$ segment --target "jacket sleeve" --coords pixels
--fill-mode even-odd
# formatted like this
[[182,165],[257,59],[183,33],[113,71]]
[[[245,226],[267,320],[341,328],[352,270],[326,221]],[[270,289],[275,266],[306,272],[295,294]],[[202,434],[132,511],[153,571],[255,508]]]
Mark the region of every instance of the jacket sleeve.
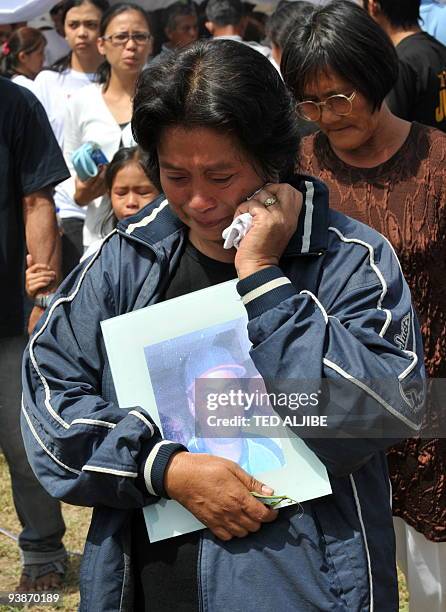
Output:
[[[122,409],[114,402],[106,401],[102,395],[103,389],[112,382],[103,378],[107,359],[99,321],[117,315],[115,300],[119,286],[118,272],[113,275],[113,266],[104,266],[100,251],[68,277],[42,318],[25,352],[23,375],[22,430],[29,461],[38,479],[51,495],[72,504],[90,506],[104,505],[117,508],[138,508],[158,500],[160,496],[167,497],[163,485],[164,471],[172,454],[185,448],[181,445],[162,439],[160,432],[147,413],[138,406]],[[101,248],[110,249],[109,241]]]
[[[341,476],[359,469],[373,454],[386,448],[398,439],[414,436],[419,431],[424,402],[424,370],[421,338],[412,306],[410,293],[392,249],[384,240],[380,248],[380,269],[373,263],[372,256],[366,248],[357,272],[347,279],[342,277],[342,263],[329,276],[336,278],[338,293],[325,306],[311,291],[296,289],[278,267],[271,267],[254,274],[238,283],[238,290],[246,307],[249,318],[248,331],[252,345],[251,356],[266,385],[268,392],[313,391],[322,387],[327,389],[315,411],[326,416],[326,429],[320,434],[302,436],[302,428],[294,428],[334,475]],[[275,408],[282,418],[290,412]]]

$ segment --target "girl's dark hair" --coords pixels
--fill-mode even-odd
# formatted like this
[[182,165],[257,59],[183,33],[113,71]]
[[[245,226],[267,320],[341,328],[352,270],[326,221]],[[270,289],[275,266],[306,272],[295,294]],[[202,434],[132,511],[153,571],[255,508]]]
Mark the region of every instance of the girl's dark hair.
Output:
[[210,128],[235,137],[242,148],[256,165],[266,180],[278,180],[292,173],[298,149],[299,141],[293,101],[278,72],[263,55],[247,46],[233,41],[215,39],[210,41],[199,40],[158,65],[148,67],[139,77],[135,96],[132,128],[135,139],[147,154],[149,171],[152,181],[160,188],[157,150],[163,131],[170,126],[181,126],[186,128],[203,127]]
[[1,73],[10,78],[16,74],[20,62],[18,58],[20,53],[30,54],[37,50],[41,46],[46,44],[46,39],[40,30],[25,26],[13,31],[7,41],[0,47],[1,61]]
[[[104,36],[108,26],[115,17],[127,11],[135,11],[140,13],[144,18],[146,20],[149,31],[151,31],[151,26],[149,14],[139,5],[129,2],[123,2],[110,7],[103,15],[100,24],[99,35],[100,37]],[[105,84],[105,90],[107,87],[110,79],[111,71],[111,66],[106,59],[99,67],[97,71],[97,79],[99,83]]]
[[[149,180],[151,180],[147,166],[147,162],[141,149],[137,146],[120,148],[115,154],[111,161],[107,166],[105,174],[105,182],[108,192],[111,192],[114,180],[119,171],[125,167],[129,163],[137,163],[143,171]],[[100,230],[102,236],[106,235],[108,229],[109,231],[116,226],[117,222],[110,200],[110,209],[106,212],[101,224]]]
[[[102,14],[108,10],[110,6],[108,0],[66,0],[64,3],[62,13],[62,22],[65,24],[67,13],[73,8],[81,6],[84,4],[90,4],[97,8]],[[51,67],[52,70],[59,72],[64,72],[65,70],[70,68],[71,64],[72,52],[70,51],[67,55],[56,61]]]
[[289,35],[284,48],[281,63],[281,71],[286,84],[293,92],[297,100],[301,101],[304,97],[306,85],[323,73],[332,71],[350,83],[372,104],[373,110],[381,107],[384,99],[395,84],[398,74],[398,60],[394,46],[388,36],[376,22],[368,15],[364,9],[348,0],[335,0],[327,5],[315,9],[304,24],[297,23]]
[[137,163],[141,168],[149,179],[150,180],[145,158],[143,153],[137,145],[132,147],[124,147],[119,149],[115,154],[111,161],[107,166],[105,174],[105,183],[108,191],[111,191],[114,179],[119,171],[126,165],[133,162]]

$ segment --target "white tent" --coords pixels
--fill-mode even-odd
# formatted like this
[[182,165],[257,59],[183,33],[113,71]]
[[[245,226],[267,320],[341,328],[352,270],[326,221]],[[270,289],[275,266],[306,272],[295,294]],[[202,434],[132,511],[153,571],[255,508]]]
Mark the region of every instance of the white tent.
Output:
[[[0,0],[0,24],[11,23],[22,21],[28,21],[40,16],[47,11],[60,0]],[[132,0],[148,10],[155,10],[166,7],[177,0]],[[278,0],[257,0],[257,4],[272,7],[277,4]],[[308,0],[316,4],[325,2],[328,0]],[[110,4],[115,4],[122,0],[111,0]],[[195,0],[198,5],[204,0]]]
[[53,6],[57,4],[58,0],[0,0],[0,24],[20,22],[21,21],[27,21],[39,16],[46,12]]
[[[37,17],[48,11],[53,6],[60,0],[0,0],[0,24],[20,22],[21,21],[28,21]],[[149,10],[155,10],[161,8],[165,8],[171,4],[176,0],[133,0],[138,4]],[[116,4],[119,0],[112,0],[111,4]],[[199,3],[203,0],[194,0]]]

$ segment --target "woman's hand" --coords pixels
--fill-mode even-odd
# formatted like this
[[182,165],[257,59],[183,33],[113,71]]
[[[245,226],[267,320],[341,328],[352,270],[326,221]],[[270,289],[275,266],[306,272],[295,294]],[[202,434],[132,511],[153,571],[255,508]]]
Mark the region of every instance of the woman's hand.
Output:
[[31,299],[35,298],[38,293],[47,292],[54,288],[54,286],[56,279],[56,272],[47,265],[38,263],[34,264],[32,257],[29,253],[26,258],[27,264],[27,268],[25,276],[25,284],[26,292]]
[[99,168],[99,173],[94,177],[86,181],[81,181],[78,176],[75,179],[75,188],[74,201],[81,206],[85,206],[98,197],[103,196],[106,192],[105,176],[106,166],[104,165]]
[[205,454],[179,452],[172,456],[166,469],[164,482],[166,491],[171,498],[177,500],[213,532],[215,536],[222,540],[230,540],[233,536],[244,537],[249,533],[258,531],[262,523],[273,521],[277,516],[277,511],[271,510],[251,495],[251,491],[271,495],[273,491],[249,475],[235,463],[226,459]]
[[249,200],[239,205],[234,216],[249,212],[253,218],[252,227],[240,243],[235,259],[235,265],[239,278],[242,279],[266,267],[277,265],[287,245],[297,228],[298,220],[302,207],[302,194],[288,184],[276,184],[270,183],[265,186]]

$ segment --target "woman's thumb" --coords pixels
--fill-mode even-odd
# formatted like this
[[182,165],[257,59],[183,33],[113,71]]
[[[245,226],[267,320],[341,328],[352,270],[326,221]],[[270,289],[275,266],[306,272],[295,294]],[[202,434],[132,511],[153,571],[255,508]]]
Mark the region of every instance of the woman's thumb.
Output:
[[255,487],[250,490],[256,492],[263,495],[270,496],[274,494],[274,490],[270,487],[260,482],[255,479],[252,479],[254,486]]
[[274,490],[270,487],[262,483],[247,473],[239,467],[237,474],[238,477],[243,483],[250,492],[254,492],[260,495],[274,495]]
[[28,253],[26,256],[26,261],[27,267],[31,267],[34,264],[32,255]]

